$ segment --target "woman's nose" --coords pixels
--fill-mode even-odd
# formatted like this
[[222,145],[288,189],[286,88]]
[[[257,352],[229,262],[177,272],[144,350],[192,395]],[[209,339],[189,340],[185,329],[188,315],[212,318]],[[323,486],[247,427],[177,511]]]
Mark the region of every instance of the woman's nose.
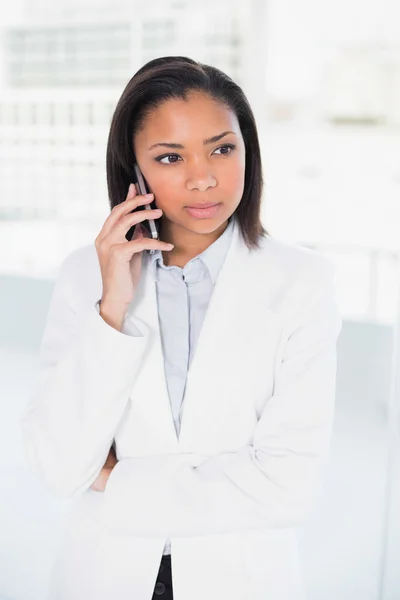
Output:
[[187,187],[190,191],[196,189],[199,191],[206,191],[210,187],[215,187],[217,183],[216,179],[211,170],[209,166],[205,165],[200,165],[191,168],[190,173],[187,179]]

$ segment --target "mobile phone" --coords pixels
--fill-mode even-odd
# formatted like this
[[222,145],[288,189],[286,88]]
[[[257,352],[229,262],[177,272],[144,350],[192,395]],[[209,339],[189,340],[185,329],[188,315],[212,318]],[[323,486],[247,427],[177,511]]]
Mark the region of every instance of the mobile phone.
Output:
[[[144,195],[151,192],[151,191],[137,163],[134,163],[134,172],[132,178],[132,182],[135,186],[138,194]],[[142,226],[148,233],[151,238],[159,240],[160,219],[147,219],[140,222]],[[137,206],[132,212],[157,208],[155,197],[152,202],[148,204]],[[133,237],[135,229],[137,225],[133,225],[128,231],[125,236],[128,241],[131,241]],[[154,250],[148,251],[153,255]]]

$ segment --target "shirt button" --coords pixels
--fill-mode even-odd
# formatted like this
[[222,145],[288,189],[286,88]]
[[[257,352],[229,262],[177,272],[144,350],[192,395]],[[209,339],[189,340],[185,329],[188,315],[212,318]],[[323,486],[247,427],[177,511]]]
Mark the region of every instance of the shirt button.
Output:
[[165,586],[163,583],[159,582],[157,582],[155,586],[155,590],[154,590],[156,595],[161,595],[163,594],[165,590]]

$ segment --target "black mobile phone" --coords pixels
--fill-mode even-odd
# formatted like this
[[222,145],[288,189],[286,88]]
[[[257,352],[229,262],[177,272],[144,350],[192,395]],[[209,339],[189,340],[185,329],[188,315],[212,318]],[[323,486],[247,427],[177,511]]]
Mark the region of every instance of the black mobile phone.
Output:
[[[137,193],[143,195],[151,192],[150,188],[143,175],[137,163],[134,163],[134,172],[131,179],[136,188]],[[147,219],[140,222],[142,226],[148,233],[149,237],[159,240],[160,222],[160,218],[156,219]],[[139,206],[132,211],[131,212],[142,210],[156,209],[157,207],[155,197],[151,203]],[[128,231],[125,236],[128,241],[132,240],[136,226],[134,224]],[[154,250],[150,250],[150,254],[154,252]]]

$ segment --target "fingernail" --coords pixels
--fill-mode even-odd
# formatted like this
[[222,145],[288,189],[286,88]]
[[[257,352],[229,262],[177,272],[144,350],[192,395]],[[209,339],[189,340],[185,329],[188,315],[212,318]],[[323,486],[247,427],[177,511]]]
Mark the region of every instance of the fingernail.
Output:
[[154,196],[154,194],[152,193],[149,193],[145,194],[145,197],[148,198],[153,198]]
[[128,194],[129,196],[133,194],[135,187],[134,189],[134,184],[132,183],[130,183],[128,190]]

